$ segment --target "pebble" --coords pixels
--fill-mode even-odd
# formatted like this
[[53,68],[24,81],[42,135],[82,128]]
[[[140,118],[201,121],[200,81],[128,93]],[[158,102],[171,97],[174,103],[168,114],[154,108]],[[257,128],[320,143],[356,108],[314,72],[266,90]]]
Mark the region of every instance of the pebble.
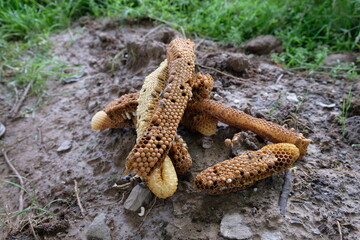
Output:
[[283,238],[282,234],[280,233],[282,232],[273,232],[267,231],[261,234],[261,240],[282,240]]
[[90,101],[88,104],[87,109],[90,113],[91,112],[97,107],[98,103],[97,101]]
[[106,215],[104,213],[100,213],[93,221],[89,227],[89,228],[87,231],[86,236],[88,240],[96,239],[101,240],[111,240],[111,235],[110,228],[106,225],[105,220]]
[[287,100],[291,102],[298,103],[299,101],[295,93],[288,93],[288,94],[286,98]]
[[62,152],[70,150],[72,147],[72,140],[67,140],[63,142],[62,143],[59,147],[58,146],[57,152]]
[[132,190],[129,196],[126,200],[124,204],[124,208],[130,211],[137,212],[140,208],[140,207],[145,205],[148,204],[151,199],[152,195],[151,191],[146,187],[141,184],[137,184]]
[[0,139],[5,133],[6,129],[4,125],[0,122]]
[[213,97],[215,99],[213,100],[219,101],[223,99],[219,94],[215,93]]
[[213,143],[213,141],[211,137],[204,136],[202,139],[202,146],[204,149],[208,149],[212,147]]
[[245,239],[249,239],[253,237],[253,234],[251,230],[246,224],[242,223],[243,221],[242,216],[238,213],[227,213],[229,214],[225,214],[221,221],[220,228],[220,232],[222,236],[231,239],[236,239],[240,240]]

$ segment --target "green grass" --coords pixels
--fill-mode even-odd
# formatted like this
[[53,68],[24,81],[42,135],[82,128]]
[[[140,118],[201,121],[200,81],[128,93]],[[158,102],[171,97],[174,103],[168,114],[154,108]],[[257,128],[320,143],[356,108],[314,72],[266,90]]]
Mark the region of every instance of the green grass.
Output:
[[[67,0],[14,0],[0,2],[0,73],[3,77],[10,68],[16,73],[16,78],[10,78],[11,82],[15,81],[21,85],[35,75],[36,83],[33,88],[33,93],[40,92],[49,76],[46,72],[49,65],[54,66],[53,59],[47,52],[50,44],[48,40],[48,34],[67,28],[76,20],[85,15],[99,17],[114,17],[122,19],[130,17],[149,17],[165,23],[187,33],[222,42],[231,42],[239,45],[244,42],[259,35],[268,34],[274,34],[283,41],[285,52],[271,56],[278,62],[290,68],[296,68],[302,70],[313,70],[309,73],[329,73],[336,78],[340,72],[351,78],[358,78],[358,68],[354,65],[348,65],[327,69],[322,67],[322,62],[329,53],[343,51],[359,51],[360,42],[356,41],[360,36],[360,0],[296,0],[292,1],[282,0],[245,0],[241,1],[217,0],[208,1],[194,0],[161,1],[157,0]],[[32,54],[28,54],[31,49]]]
[[30,203],[27,207],[20,211],[16,211],[10,214],[8,209],[4,206],[0,206],[0,227],[4,227],[5,226],[9,223],[10,219],[15,218],[21,216],[23,217],[27,214],[33,218],[38,218],[44,215],[47,215],[55,217],[56,215],[52,212],[48,210],[47,210],[53,203],[58,202],[63,202],[69,205],[69,202],[64,199],[56,199],[49,202],[43,206],[38,202],[36,194],[34,190],[29,190],[25,188],[18,184],[8,180],[0,179],[0,182],[14,186],[24,191],[25,195],[25,199],[24,200],[28,199]]

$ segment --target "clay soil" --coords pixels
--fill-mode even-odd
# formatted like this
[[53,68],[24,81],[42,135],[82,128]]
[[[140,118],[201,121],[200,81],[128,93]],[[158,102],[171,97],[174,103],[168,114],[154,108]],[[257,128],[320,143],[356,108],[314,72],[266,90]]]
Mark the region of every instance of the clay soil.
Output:
[[[95,217],[102,213],[106,215],[106,224],[110,227],[112,239],[226,239],[221,235],[220,224],[224,215],[235,212],[239,213],[253,234],[252,239],[267,239],[265,233],[276,233],[282,239],[345,239],[359,239],[360,219],[360,162],[358,145],[359,117],[359,107],[356,103],[356,93],[360,92],[359,82],[349,81],[321,76],[309,77],[304,73],[296,73],[286,70],[272,62],[268,56],[247,55],[250,64],[244,70],[234,69],[228,59],[228,54],[241,53],[238,48],[201,39],[192,39],[196,44],[196,70],[211,74],[215,79],[213,98],[258,117],[275,122],[302,133],[312,141],[307,155],[296,162],[292,171],[293,180],[285,215],[280,214],[278,202],[282,192],[285,174],[280,173],[263,180],[244,190],[220,196],[209,196],[194,189],[193,180],[198,173],[207,167],[234,156],[232,149],[224,145],[224,140],[240,130],[220,123],[216,134],[207,139],[180,126],[178,131],[188,144],[193,164],[188,174],[179,177],[179,185],[176,194],[165,200],[152,198],[146,206],[145,217],[124,209],[123,204],[136,182],[122,189],[112,186],[128,182],[122,176],[127,155],[135,143],[136,133],[131,128],[94,131],[89,128],[92,116],[110,101],[126,93],[136,92],[140,89],[145,76],[155,69],[165,57],[166,45],[175,37],[181,34],[163,25],[157,25],[147,20],[125,21],[108,20],[96,21],[84,19],[69,30],[52,36],[53,54],[81,72],[75,82],[65,84],[60,80],[48,82],[47,96],[33,114],[24,115],[25,110],[36,104],[37,96],[29,96],[25,102],[19,118],[8,120],[6,114],[11,108],[14,101],[6,91],[5,85],[0,85],[1,92],[0,105],[3,109],[1,118],[7,130],[0,143],[15,167],[24,178],[25,187],[33,197],[32,201],[26,192],[24,207],[33,206],[45,207],[57,216],[50,216],[34,210],[25,214],[20,231],[7,233],[14,222],[0,226],[0,239],[34,239],[28,219],[41,239],[85,239],[87,230]],[[18,210],[19,188],[5,183],[1,183],[0,205],[10,214]],[[352,85],[354,102],[348,117],[354,120],[348,124],[348,133],[343,137],[338,119],[343,98],[347,94]],[[0,155],[0,178],[19,183],[6,162],[4,156]],[[256,142],[255,147],[265,145],[265,141],[248,133],[244,133],[246,142]],[[85,212],[83,216],[77,203],[74,187],[75,179],[80,190],[79,196]],[[65,141],[71,141],[71,149],[61,152],[56,151]],[[253,150],[255,144],[245,144],[235,151],[242,152]],[[6,222],[8,216],[2,215],[1,221]],[[200,66],[208,66],[217,70],[206,68]]]

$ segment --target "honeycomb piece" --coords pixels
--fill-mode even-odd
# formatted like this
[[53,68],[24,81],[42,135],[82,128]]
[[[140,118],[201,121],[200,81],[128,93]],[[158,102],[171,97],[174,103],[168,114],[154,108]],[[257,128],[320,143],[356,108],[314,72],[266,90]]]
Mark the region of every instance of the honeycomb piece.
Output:
[[307,139],[301,134],[296,133],[283,127],[271,122],[253,117],[241,111],[225,105],[222,103],[207,99],[191,104],[188,104],[187,111],[205,113],[212,117],[213,117],[222,122],[232,126],[237,127],[244,130],[249,130],[266,139],[272,142],[277,143],[291,143],[295,145],[299,148],[301,157],[306,154],[308,145],[310,144],[311,140]]
[[146,183],[148,187],[157,197],[162,198],[164,199],[173,195],[177,189],[178,181],[177,175],[170,159],[167,155],[165,159],[160,167],[153,170],[151,174],[148,177]]
[[128,120],[131,120],[134,115],[137,108],[138,104],[139,93],[132,93],[123,95],[119,98],[114,100],[105,106],[104,111],[111,120],[118,123]]
[[[218,120],[208,115],[197,112],[192,112],[186,110],[183,117],[181,121],[183,125],[187,128],[192,131],[196,131],[206,136],[210,136],[216,133],[217,126]],[[213,78],[209,74],[205,74],[197,73],[194,78],[194,81],[192,91],[193,95],[192,96],[192,102],[196,102],[205,99],[209,99],[213,86]]]
[[180,175],[185,174],[188,170],[192,164],[192,160],[190,155],[188,151],[187,145],[180,135],[175,135],[174,141],[173,142],[168,153],[175,168],[177,174]]
[[169,150],[181,118],[187,105],[187,103],[191,95],[191,87],[194,69],[194,44],[190,40],[178,39],[174,39],[169,45],[167,50],[169,71],[168,84],[162,93],[161,99],[153,114],[149,125],[139,139],[127,158],[126,164],[128,169],[132,170],[145,179],[147,178],[152,171],[160,166]]
[[196,188],[212,195],[223,194],[223,193],[234,192],[247,187],[257,181],[265,178],[291,167],[292,165],[300,155],[299,150],[295,145],[286,143],[281,143],[277,144],[268,145],[257,151],[246,153],[232,159],[224,161],[206,169],[196,176],[195,183]]
[[139,105],[136,111],[137,115],[137,141],[139,141],[144,132],[150,123],[151,118],[154,114],[156,107],[161,98],[160,95],[162,91],[163,91],[167,84],[168,74],[168,65],[167,60],[164,60],[156,70],[146,77],[143,84],[139,94],[139,100],[138,98]]
[[[156,107],[161,98],[161,93],[164,89],[166,87],[168,75],[168,65],[167,60],[164,60],[156,70],[146,77],[140,91],[139,100],[138,98],[139,105],[136,112],[137,114],[137,141],[140,141],[144,132],[150,124],[151,117],[153,116]],[[158,197],[164,199],[173,195],[177,188],[177,177],[176,172],[170,158],[166,156],[163,164],[153,171],[146,180],[146,183],[150,190]],[[134,167],[139,163],[132,163]]]
[[91,121],[91,128],[94,130],[100,130],[108,128],[117,128],[134,127],[134,126],[131,122],[127,121],[121,122],[117,122],[110,119],[107,114],[103,111],[98,111],[93,117]]

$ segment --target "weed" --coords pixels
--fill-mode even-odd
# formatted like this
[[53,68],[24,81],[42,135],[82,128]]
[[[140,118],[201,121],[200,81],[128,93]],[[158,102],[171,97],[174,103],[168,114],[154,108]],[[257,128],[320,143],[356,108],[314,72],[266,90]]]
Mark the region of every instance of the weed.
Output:
[[341,130],[342,136],[344,136],[346,132],[345,130],[346,120],[348,116],[348,112],[350,108],[352,100],[352,88],[350,87],[349,91],[346,97],[343,97],[342,102],[342,111],[340,115],[338,117],[339,121],[341,125]]
[[33,191],[29,191],[29,190],[23,187],[18,184],[8,180],[0,179],[0,182],[3,182],[9,184],[18,188],[22,190],[26,193],[26,195],[30,202],[27,207],[20,211],[12,212],[14,213],[9,213],[7,207],[0,207],[0,226],[4,226],[10,223],[11,219],[27,214],[31,214],[33,217],[38,218],[44,215],[48,215],[53,217],[57,216],[52,212],[48,210],[47,210],[53,203],[60,202],[67,203],[65,204],[69,205],[69,202],[64,199],[56,199],[51,201],[44,206],[42,207],[38,201],[36,196]]
[[297,105],[295,111],[295,113],[298,113],[305,100],[307,99],[308,93],[308,89],[307,91],[306,89],[304,94],[300,99],[300,100]]
[[269,113],[270,118],[271,117],[273,113],[279,106],[283,97],[283,95],[284,94],[280,93],[278,98],[274,106]]

